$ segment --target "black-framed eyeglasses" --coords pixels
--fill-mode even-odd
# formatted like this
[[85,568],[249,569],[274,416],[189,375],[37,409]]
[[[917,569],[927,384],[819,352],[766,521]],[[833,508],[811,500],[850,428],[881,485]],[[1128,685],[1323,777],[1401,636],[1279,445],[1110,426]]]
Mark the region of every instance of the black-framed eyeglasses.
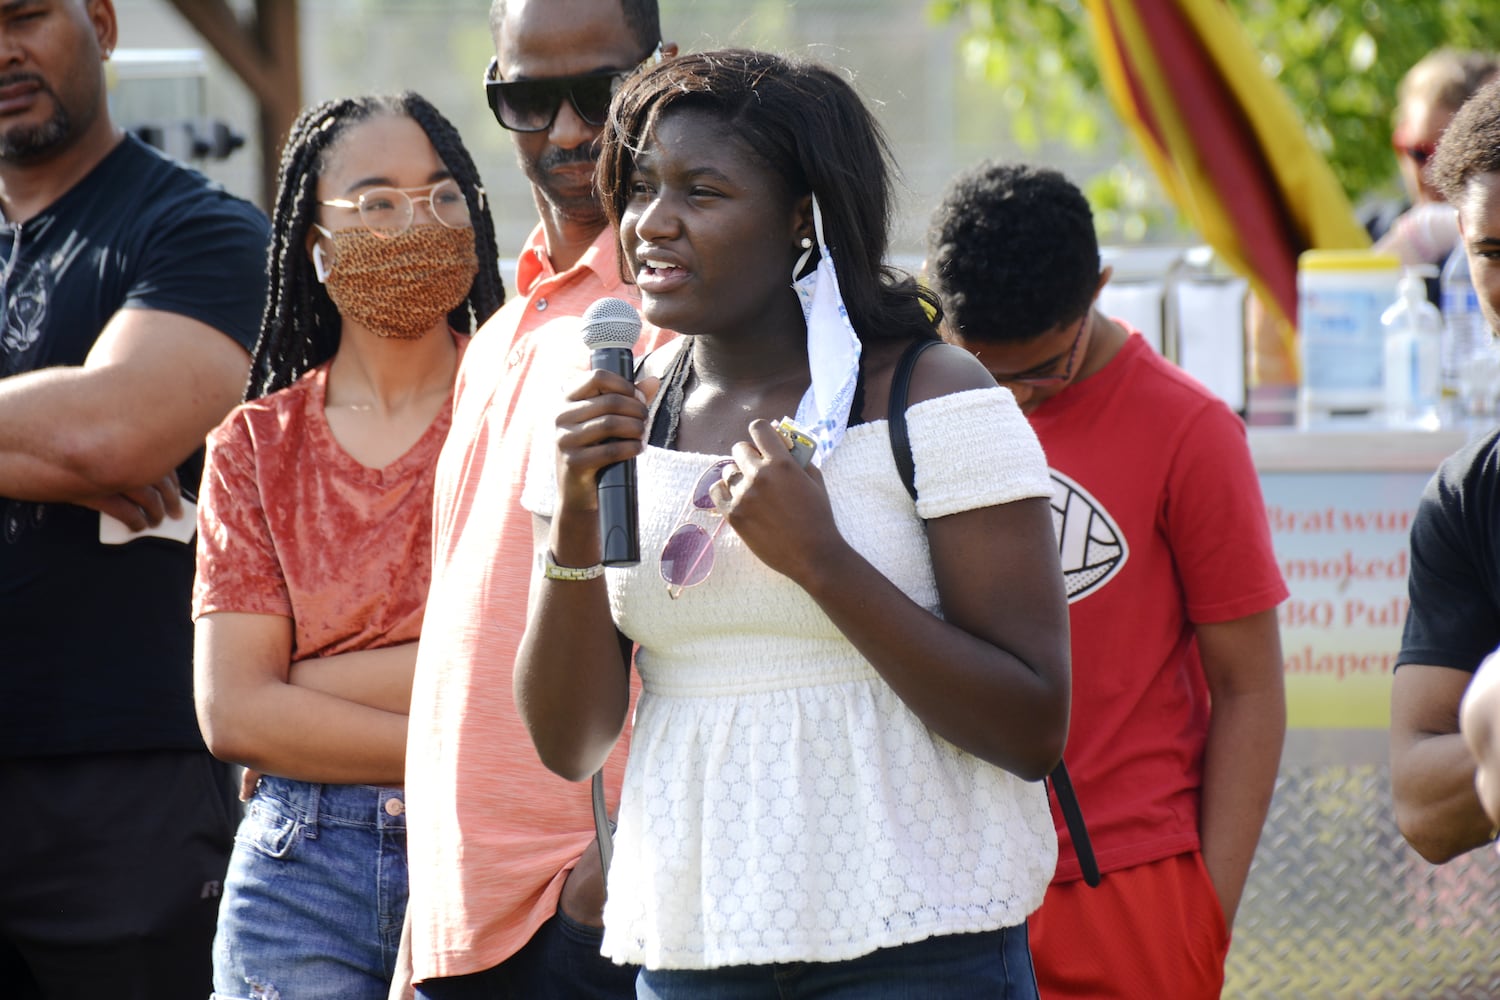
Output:
[[[622,70],[605,70],[568,76],[510,81],[497,80],[499,58],[491,58],[483,79],[488,104],[500,125],[508,130],[525,133],[544,132],[552,127],[562,102],[566,98],[583,121],[592,126],[602,126],[606,119],[610,101],[621,85],[641,64]],[[659,41],[653,52],[642,61],[661,62],[662,48]]]
[[1065,362],[1064,370],[1057,374],[1034,376],[993,376],[999,385],[1021,385],[1033,388],[1041,388],[1065,384],[1072,379],[1079,349],[1085,329],[1092,314],[1091,310],[1086,312],[1080,321]]

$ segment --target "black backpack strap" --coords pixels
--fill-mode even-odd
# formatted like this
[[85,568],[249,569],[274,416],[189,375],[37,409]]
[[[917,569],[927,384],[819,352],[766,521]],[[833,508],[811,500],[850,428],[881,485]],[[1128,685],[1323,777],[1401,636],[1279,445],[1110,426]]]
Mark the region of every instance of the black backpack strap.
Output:
[[1085,883],[1091,887],[1098,887],[1101,877],[1083,814],[1064,762],[1060,760],[1047,779],[1055,795],[1069,832]]
[[914,342],[906,349],[898,360],[891,384],[888,408],[888,431],[894,460],[903,483],[914,502],[917,498],[914,463],[906,421],[906,412],[911,380],[917,360],[923,352],[942,342],[937,340],[920,340]]
[[[904,351],[893,375],[888,406],[888,428],[894,460],[904,486],[915,502],[917,498],[914,463],[906,420],[911,378],[918,358],[924,351],[940,342],[935,340],[916,341]],[[1060,761],[1047,780],[1057,800],[1071,838],[1085,883],[1091,887],[1098,887],[1101,877],[1083,815],[1064,762]]]

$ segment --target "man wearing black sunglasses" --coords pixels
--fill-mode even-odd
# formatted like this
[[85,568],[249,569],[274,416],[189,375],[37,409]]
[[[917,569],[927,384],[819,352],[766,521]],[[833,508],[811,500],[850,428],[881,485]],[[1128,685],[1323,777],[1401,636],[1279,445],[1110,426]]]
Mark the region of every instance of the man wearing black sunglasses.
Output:
[[[635,971],[601,958],[603,883],[587,786],[565,782],[542,767],[513,703],[511,674],[534,567],[530,516],[519,503],[538,415],[555,413],[558,387],[573,369],[588,367],[589,354],[579,338],[580,316],[600,297],[639,298],[621,276],[617,245],[592,182],[609,99],[622,80],[644,62],[673,57],[677,46],[661,41],[657,0],[495,0],[489,13],[496,54],[483,75],[484,97],[500,125],[511,133],[520,166],[531,183],[540,221],[517,258],[516,295],[473,337],[455,388],[454,425],[436,468],[433,575],[412,691],[408,752],[409,942],[417,994],[428,1000],[508,997],[633,998]],[[609,807],[617,803],[625,740],[604,770]],[[647,325],[637,346],[646,351],[671,335]]]
[[[655,0],[622,0],[601,4],[571,2],[539,3],[522,0],[497,0],[491,8],[491,28],[497,51],[484,76],[486,98],[498,122],[512,133],[519,165],[532,184],[553,266],[560,271],[572,266],[607,224],[593,185],[593,170],[598,151],[597,142],[611,96],[621,81],[645,61],[676,55],[676,44],[660,42]],[[567,34],[590,36],[594,43],[577,47],[559,47],[556,40],[563,17],[579,18]]]

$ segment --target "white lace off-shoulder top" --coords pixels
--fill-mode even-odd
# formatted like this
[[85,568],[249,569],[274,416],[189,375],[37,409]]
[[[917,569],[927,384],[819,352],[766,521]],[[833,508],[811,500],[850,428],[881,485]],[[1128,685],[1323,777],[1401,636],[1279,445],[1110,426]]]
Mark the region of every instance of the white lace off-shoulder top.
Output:
[[[922,724],[798,585],[763,565],[727,526],[719,533],[709,579],[671,600],[657,558],[700,474],[720,457],[649,448],[639,460],[641,564],[606,572],[612,611],[620,630],[641,645],[635,661],[642,679],[608,883],[603,951],[610,959],[658,968],[701,968],[794,961],[837,961],[936,935],[991,930],[1019,924],[1038,906],[1055,867],[1056,839],[1044,789],[954,747]],[[821,467],[838,528],[851,545],[924,609],[941,613],[921,519],[1052,493],[1042,449],[1008,391],[983,388],[920,402],[907,411],[920,501],[914,506],[895,468],[885,420],[855,425]],[[556,500],[551,457],[534,462],[522,502],[538,514],[549,515]]]

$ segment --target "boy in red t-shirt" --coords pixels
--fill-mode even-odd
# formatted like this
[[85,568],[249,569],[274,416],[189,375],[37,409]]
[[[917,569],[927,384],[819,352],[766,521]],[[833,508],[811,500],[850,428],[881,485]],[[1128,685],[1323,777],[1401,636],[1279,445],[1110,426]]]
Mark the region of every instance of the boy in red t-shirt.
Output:
[[1054,518],[1070,601],[1074,701],[1066,756],[1104,878],[1098,889],[1085,888],[1065,825],[1059,821],[1059,871],[1030,927],[1036,970],[1043,997],[1219,997],[1232,924],[1272,794],[1286,724],[1277,606],[1286,596],[1242,422],[1222,401],[1159,355],[1137,333],[1094,308],[1111,270],[1101,267],[1091,210],[1082,193],[1057,171],[988,163],[954,181],[936,212],[928,235],[928,276],[943,298],[947,339],[971,350],[1020,402],[1047,454],[1055,485]]

